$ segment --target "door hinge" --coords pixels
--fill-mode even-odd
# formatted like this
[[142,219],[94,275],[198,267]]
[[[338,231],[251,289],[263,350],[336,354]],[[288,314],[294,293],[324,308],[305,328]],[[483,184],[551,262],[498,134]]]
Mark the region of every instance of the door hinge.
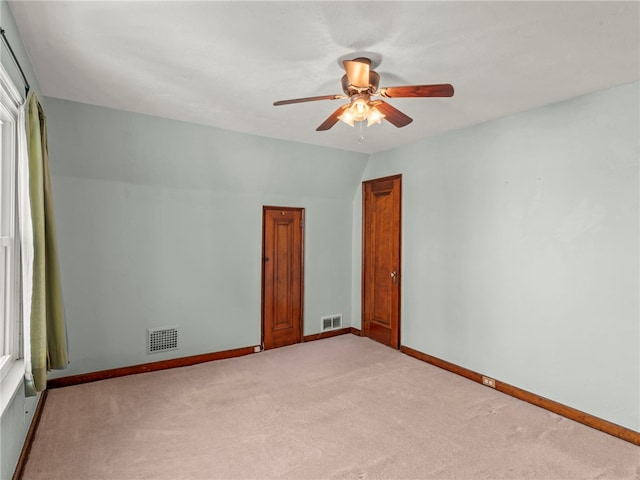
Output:
[[303,228],[304,228],[304,222],[305,224],[304,220],[301,220],[300,223],[300,227]]

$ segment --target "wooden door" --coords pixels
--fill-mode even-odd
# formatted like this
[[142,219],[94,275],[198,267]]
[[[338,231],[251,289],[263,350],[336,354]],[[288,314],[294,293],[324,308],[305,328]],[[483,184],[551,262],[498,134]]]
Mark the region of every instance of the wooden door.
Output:
[[400,348],[400,324],[401,244],[401,175],[363,182],[363,216],[362,331],[363,335],[396,349]]
[[284,207],[265,207],[263,209],[263,224],[262,327],[263,345],[265,349],[275,348],[300,342],[302,337],[303,293],[303,245],[304,209]]

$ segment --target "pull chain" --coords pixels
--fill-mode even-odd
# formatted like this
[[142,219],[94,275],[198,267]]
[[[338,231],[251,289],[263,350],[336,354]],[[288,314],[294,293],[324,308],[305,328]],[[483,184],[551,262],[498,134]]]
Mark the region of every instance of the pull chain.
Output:
[[364,141],[364,129],[363,125],[364,121],[360,121],[359,124],[359,132],[358,143],[362,144]]

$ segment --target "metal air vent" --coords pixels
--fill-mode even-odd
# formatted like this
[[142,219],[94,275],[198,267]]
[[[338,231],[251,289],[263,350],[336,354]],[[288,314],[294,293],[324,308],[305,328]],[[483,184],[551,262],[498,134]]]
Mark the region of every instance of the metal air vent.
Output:
[[328,316],[321,318],[322,326],[322,331],[337,329],[342,327],[342,314],[337,314]]
[[174,350],[178,349],[178,332],[177,327],[166,327],[162,328],[151,328],[147,329],[148,344],[148,353],[154,353]]

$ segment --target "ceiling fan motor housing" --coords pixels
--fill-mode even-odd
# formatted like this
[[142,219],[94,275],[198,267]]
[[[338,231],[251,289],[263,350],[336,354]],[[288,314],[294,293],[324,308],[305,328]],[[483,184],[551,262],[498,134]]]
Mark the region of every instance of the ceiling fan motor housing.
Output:
[[350,84],[347,75],[343,75],[341,79],[342,88],[345,94],[350,96],[354,94],[362,93],[362,91],[366,91],[373,95],[378,89],[379,85],[380,77],[378,73],[370,69],[369,74],[369,85],[365,88],[355,86]]

